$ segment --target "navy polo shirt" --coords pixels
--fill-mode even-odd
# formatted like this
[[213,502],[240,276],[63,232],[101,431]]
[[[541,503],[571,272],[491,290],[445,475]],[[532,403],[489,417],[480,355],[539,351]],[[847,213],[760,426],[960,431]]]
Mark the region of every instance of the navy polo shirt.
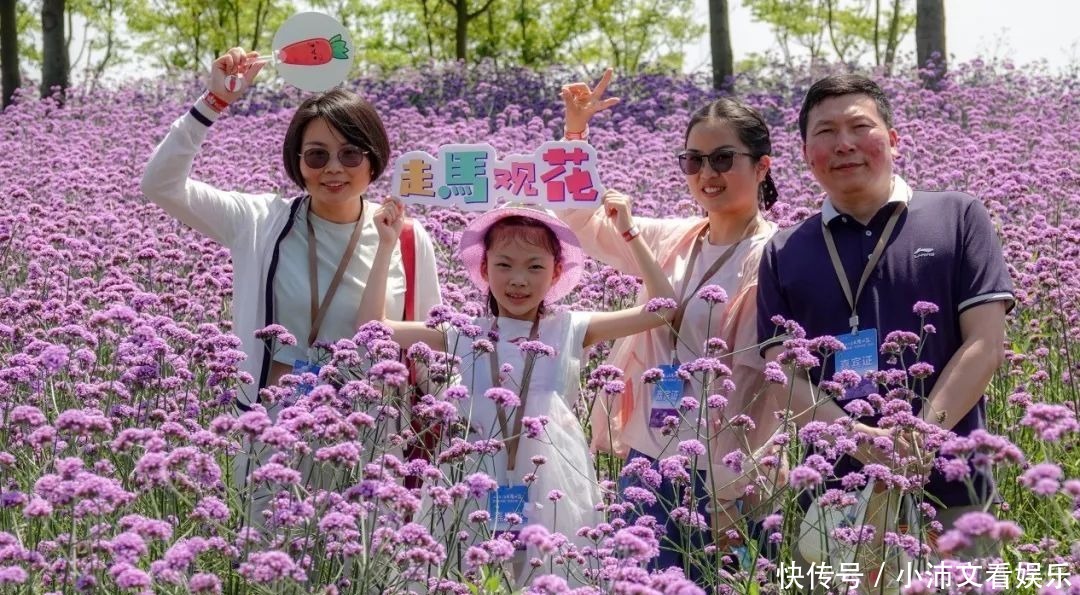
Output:
[[[1013,287],[1002,253],[1000,241],[983,204],[965,193],[913,191],[877,266],[869,278],[856,306],[861,329],[877,328],[879,344],[890,331],[920,332],[920,319],[911,309],[917,301],[933,302],[941,309],[925,320],[936,327],[936,333],[928,337],[919,361],[931,364],[935,372],[923,382],[923,398],[928,396],[941,372],[962,343],[959,315],[969,307],[995,300],[1013,301]],[[760,267],[758,293],[758,333],[766,348],[776,344],[774,337],[780,333],[770,319],[777,314],[802,325],[808,338],[826,335],[838,336],[850,332],[850,309],[834,270],[822,233],[822,212],[794,227],[778,232],[765,247]],[[894,198],[884,205],[865,226],[852,217],[828,209],[828,224],[854,295],[864,268],[892,213],[903,202]],[[992,491],[992,479],[980,473],[974,473],[975,498],[971,497],[963,482],[949,482],[935,469],[926,490],[948,507],[986,502]],[[981,398],[976,406],[952,428],[959,435],[967,435],[977,428],[985,428],[985,401]],[[853,457],[844,457],[834,466],[837,478],[862,466]],[[833,357],[823,366],[810,371],[812,382],[833,378]],[[880,369],[900,366],[888,363],[886,356],[879,355]],[[912,403],[916,415],[921,409],[921,399]],[[909,366],[915,362],[909,351],[904,363]]]

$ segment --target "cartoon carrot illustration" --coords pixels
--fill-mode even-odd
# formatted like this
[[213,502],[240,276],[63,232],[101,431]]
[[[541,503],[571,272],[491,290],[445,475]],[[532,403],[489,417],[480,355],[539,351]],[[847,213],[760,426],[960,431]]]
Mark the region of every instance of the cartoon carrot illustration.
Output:
[[306,66],[314,66],[327,64],[334,59],[348,59],[348,48],[346,42],[339,33],[328,39],[320,38],[312,38],[289,44],[277,52],[278,63],[284,64]]

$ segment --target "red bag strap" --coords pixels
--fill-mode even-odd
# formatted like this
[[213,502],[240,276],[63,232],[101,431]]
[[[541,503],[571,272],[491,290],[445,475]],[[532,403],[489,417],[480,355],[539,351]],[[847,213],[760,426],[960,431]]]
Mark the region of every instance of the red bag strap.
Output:
[[416,267],[415,256],[415,236],[412,218],[405,218],[399,239],[405,276],[404,316],[403,321],[415,321],[415,271]]

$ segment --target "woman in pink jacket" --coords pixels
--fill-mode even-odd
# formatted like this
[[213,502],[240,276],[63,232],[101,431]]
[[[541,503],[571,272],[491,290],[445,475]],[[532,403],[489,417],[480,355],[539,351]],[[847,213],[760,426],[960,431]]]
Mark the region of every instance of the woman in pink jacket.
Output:
[[[770,499],[782,473],[771,446],[780,424],[773,413],[783,406],[765,399],[763,361],[756,346],[756,293],[758,263],[764,246],[777,227],[760,216],[778,197],[770,172],[771,139],[767,125],[756,110],[732,98],[721,98],[694,112],[687,127],[684,148],[676,157],[691,195],[706,213],[701,218],[653,219],[637,217],[631,229],[618,229],[602,211],[563,211],[559,216],[575,231],[586,254],[627,274],[640,275],[626,240],[640,235],[652,250],[675,289],[679,306],[672,328],[663,327],[616,342],[608,361],[625,372],[626,391],[612,400],[594,403],[592,414],[592,449],[627,458],[619,483],[625,500],[636,504],[634,517],[652,515],[664,534],[660,536],[661,553],[652,563],[657,568],[680,566],[699,583],[704,570],[713,566],[713,555],[701,554],[710,543],[737,554],[745,554],[743,520],[756,520],[774,511]],[[612,74],[609,69],[594,90],[584,83],[569,84],[561,91],[566,109],[566,139],[586,141],[590,116],[616,104],[619,99],[602,97]],[[694,468],[692,491],[672,484],[670,477]],[[651,466],[664,477],[659,487],[649,480]],[[760,533],[760,524],[751,522],[750,535]],[[742,535],[731,540],[729,529],[738,530]],[[694,510],[704,517],[704,523],[694,521]],[[663,458],[683,456],[663,465]]]

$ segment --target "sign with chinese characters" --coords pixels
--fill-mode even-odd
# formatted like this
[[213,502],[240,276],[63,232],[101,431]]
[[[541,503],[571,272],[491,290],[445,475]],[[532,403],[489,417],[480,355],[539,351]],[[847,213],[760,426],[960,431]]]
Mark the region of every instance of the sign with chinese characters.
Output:
[[391,194],[406,204],[452,206],[467,211],[485,211],[502,202],[540,205],[555,210],[579,208],[594,208],[600,205],[603,191],[596,168],[598,162],[595,149],[589,143],[578,141],[547,141],[530,155],[513,154],[499,160],[495,150],[490,144],[447,144],[439,147],[437,157],[422,151],[407,152],[394,161]]

